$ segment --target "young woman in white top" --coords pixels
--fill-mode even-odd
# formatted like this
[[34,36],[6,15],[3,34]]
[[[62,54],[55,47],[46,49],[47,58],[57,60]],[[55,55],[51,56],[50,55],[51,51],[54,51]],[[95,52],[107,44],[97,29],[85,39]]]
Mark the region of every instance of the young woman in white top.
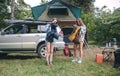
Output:
[[[82,63],[83,49],[83,45],[85,37],[86,31],[86,27],[82,20],[83,19],[77,19],[76,21],[76,25],[75,23],[74,28],[76,26],[80,26],[80,30],[79,35],[80,36],[79,43],[75,44],[77,43],[74,43],[74,55],[73,53],[74,58],[73,58],[72,62],[75,62]],[[77,58],[76,49],[77,51],[77,47],[79,47],[78,52],[79,50],[79,56]]]

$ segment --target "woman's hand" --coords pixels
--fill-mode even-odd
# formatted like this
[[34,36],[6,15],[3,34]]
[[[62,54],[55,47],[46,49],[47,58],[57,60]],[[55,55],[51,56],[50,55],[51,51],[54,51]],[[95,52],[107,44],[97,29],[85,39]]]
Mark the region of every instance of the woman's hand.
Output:
[[77,27],[76,23],[75,25],[74,23],[73,27]]
[[60,31],[59,34],[61,36],[63,36],[63,31]]

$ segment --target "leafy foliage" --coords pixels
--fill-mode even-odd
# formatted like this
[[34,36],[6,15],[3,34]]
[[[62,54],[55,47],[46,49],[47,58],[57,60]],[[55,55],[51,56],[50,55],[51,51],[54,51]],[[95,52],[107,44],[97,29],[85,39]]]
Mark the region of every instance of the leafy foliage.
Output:
[[17,3],[15,5],[15,18],[17,19],[21,19],[32,18],[32,14],[31,10],[27,9],[29,8],[27,4],[24,3],[24,0],[17,0]]
[[93,39],[94,39],[99,42],[106,42],[107,40],[107,42],[111,40],[113,39],[111,38],[117,38],[118,41],[120,41],[120,16],[119,11],[120,13],[120,8],[117,9],[113,12],[108,12],[102,11],[100,12],[100,16],[95,18],[95,25],[96,25],[95,29],[93,33],[94,35]]
[[92,11],[93,7],[94,7],[93,2],[94,4],[95,0],[64,0],[65,2],[71,4],[82,8],[85,14],[86,13]]
[[[27,6],[24,2],[24,0],[17,0],[17,3],[15,3],[15,7],[14,11],[16,11],[14,13],[15,19],[21,19],[32,18],[32,13],[29,7],[30,6]],[[7,11],[11,10],[7,8],[10,7],[11,1],[12,0],[5,0],[4,3],[0,3],[0,21],[1,25],[0,23],[0,29],[6,26],[7,26],[5,22],[3,21],[6,19],[10,19],[10,14],[12,13]]]
[[4,21],[4,19],[9,18],[9,14],[7,9],[7,5],[6,4],[8,3],[0,3],[0,29],[5,25],[6,25]]

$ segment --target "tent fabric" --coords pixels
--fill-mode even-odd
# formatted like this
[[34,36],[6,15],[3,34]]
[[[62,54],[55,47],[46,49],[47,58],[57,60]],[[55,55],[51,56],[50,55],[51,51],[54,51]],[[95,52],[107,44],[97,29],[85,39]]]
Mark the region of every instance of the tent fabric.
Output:
[[[46,16],[49,9],[61,9],[61,8],[68,8],[68,11],[70,13],[71,17],[69,17],[69,18],[72,18],[73,21],[75,18],[80,18],[81,17],[81,8],[80,7],[75,7],[75,6],[69,5],[60,0],[53,0],[49,2],[38,6],[39,6],[33,7],[31,9],[32,10],[32,13],[35,20],[45,19],[45,18],[42,17],[46,17],[46,19],[49,19],[49,17],[48,16]],[[66,19],[69,19],[65,15]],[[44,16],[41,17],[41,15],[43,15],[44,14]],[[61,17],[59,15],[57,17]],[[54,15],[51,16],[54,17]],[[75,18],[72,17],[74,16]],[[45,11],[47,11],[45,12]],[[72,15],[73,14],[73,16]],[[71,12],[71,13],[70,12]],[[56,16],[55,16],[56,17]],[[64,16],[63,17],[64,17]]]
[[81,9],[77,7],[69,6],[69,7],[71,11],[74,15],[76,18],[80,18],[81,16]]
[[45,4],[31,8],[32,9],[32,13],[35,20],[37,20],[42,13],[43,13],[47,6],[47,4]]
[[47,7],[44,12],[44,13],[41,14],[41,16],[39,16],[38,20],[42,20],[45,21],[43,20],[49,21],[53,18],[58,18],[58,20],[63,21],[67,21],[65,20],[69,21],[73,21],[76,20],[75,16],[74,16],[70,10],[71,9],[67,9],[69,13],[68,15],[49,15],[47,14],[49,10],[48,11],[49,7]]

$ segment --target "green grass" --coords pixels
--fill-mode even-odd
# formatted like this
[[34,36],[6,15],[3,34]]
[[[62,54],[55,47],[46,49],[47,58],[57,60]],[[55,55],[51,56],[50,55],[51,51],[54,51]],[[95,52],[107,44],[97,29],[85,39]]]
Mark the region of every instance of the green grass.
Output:
[[93,45],[102,46],[106,44],[103,44],[104,42],[92,41],[88,41],[89,46],[90,45]]
[[6,57],[0,57],[0,76],[119,76],[120,74],[120,70],[118,69],[113,68],[111,64],[105,63],[100,64],[95,62],[95,56],[91,57],[90,55],[86,56],[84,56],[82,64],[75,63],[71,62],[72,58],[73,57],[68,57],[64,56],[62,52],[60,53],[61,52],[56,52],[53,59],[53,66],[51,67],[46,66],[45,63],[45,58],[41,59],[37,58],[37,55],[33,54],[10,54]]

